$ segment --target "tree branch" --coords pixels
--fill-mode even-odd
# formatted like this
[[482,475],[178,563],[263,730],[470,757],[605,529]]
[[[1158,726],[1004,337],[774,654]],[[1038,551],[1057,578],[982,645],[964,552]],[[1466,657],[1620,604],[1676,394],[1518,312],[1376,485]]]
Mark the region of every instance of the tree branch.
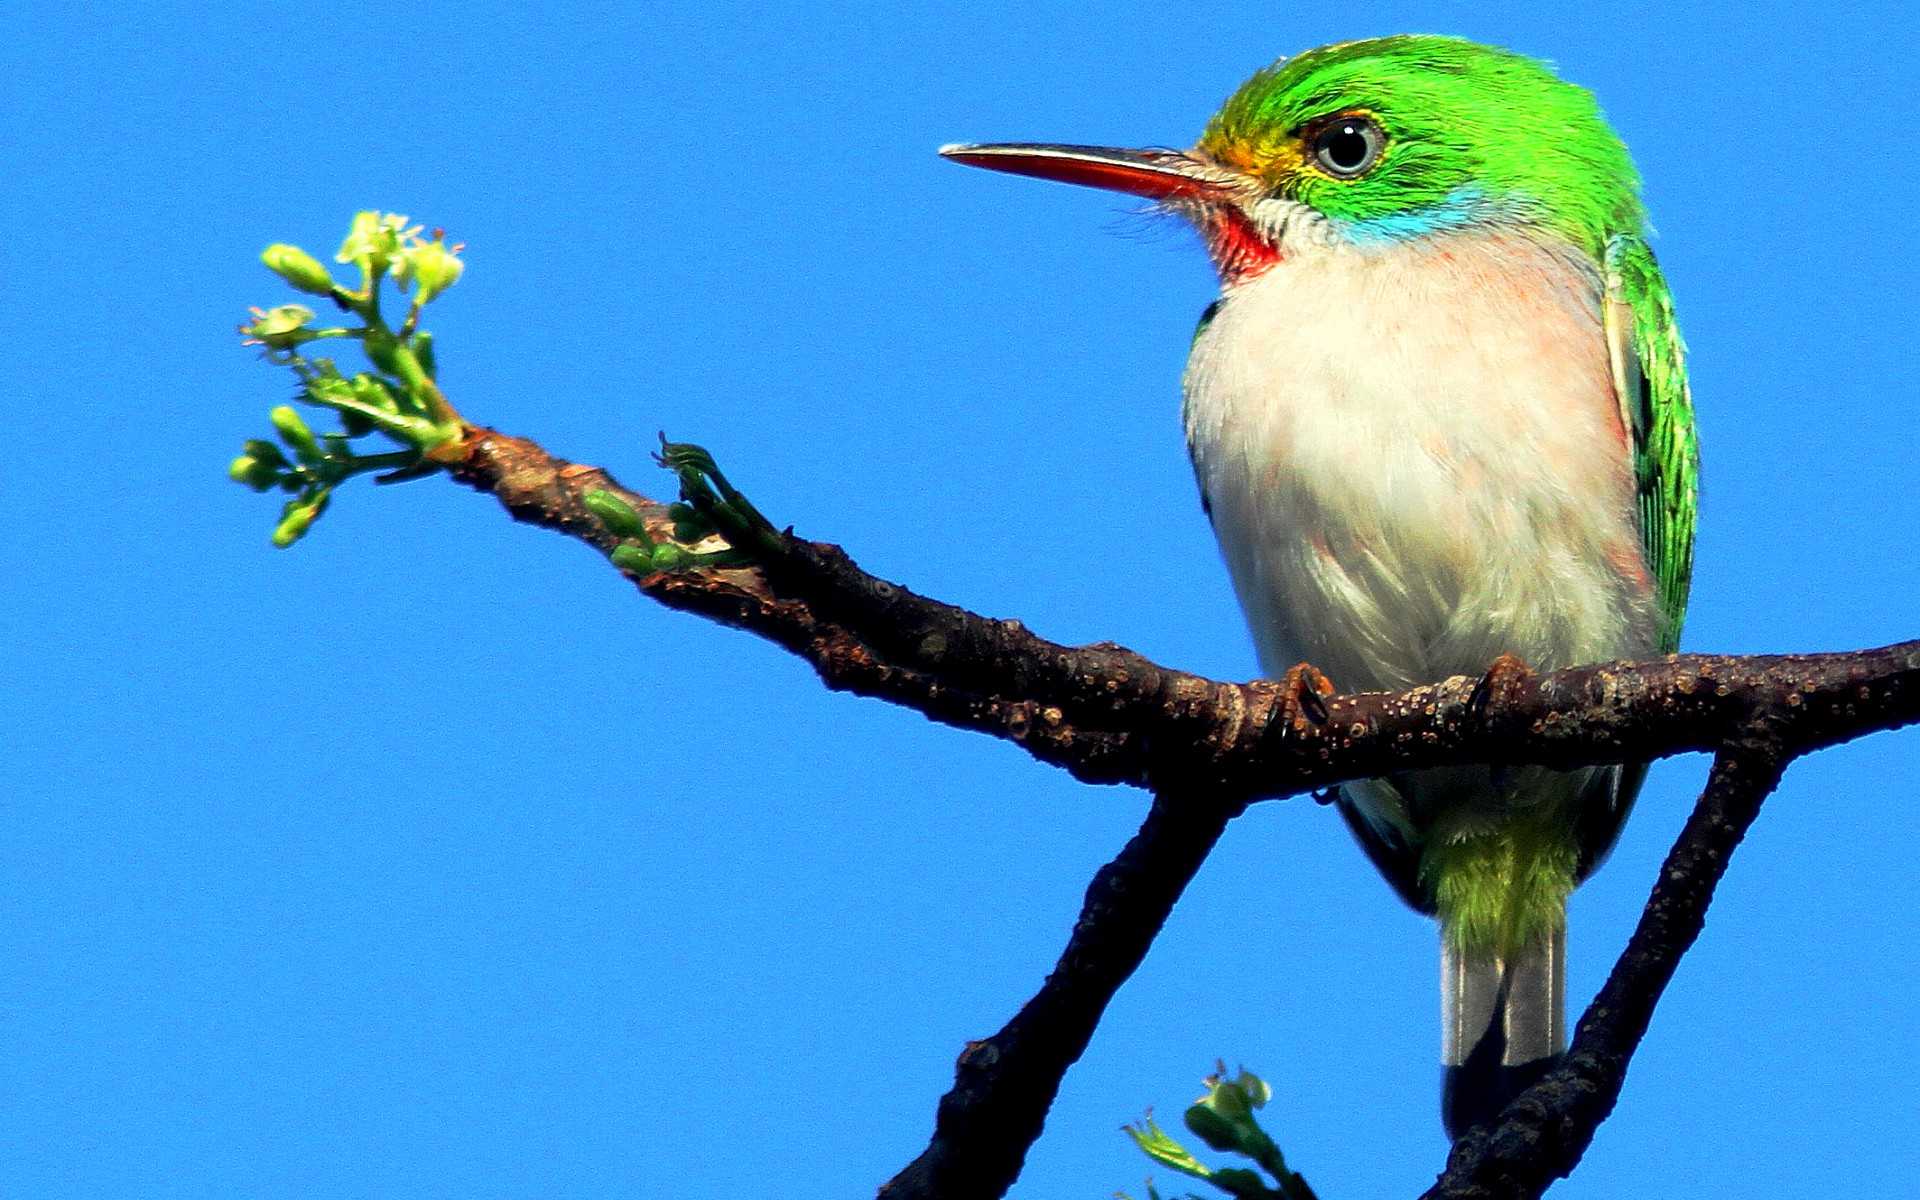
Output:
[[1160,796],[1141,827],[1118,856],[1096,873],[1066,948],[1039,992],[994,1037],[970,1043],[957,1062],[955,1087],[939,1102],[933,1138],[924,1152],[879,1190],[880,1200],[964,1200],[999,1197],[1012,1185],[1042,1127],[1066,1070],[1081,1056],[1113,995],[1138,966],[1180,895],[1211,851],[1233,813],[1198,797],[1176,802]]
[[[1078,1058],[1112,995],[1138,965],[1170,909],[1233,815],[1251,802],[1406,770],[1474,761],[1570,767],[1716,750],[1713,776],[1672,852],[1632,939],[1580,1024],[1567,1058],[1488,1127],[1461,1138],[1428,1198],[1532,1198],[1573,1168],[1619,1096],[1628,1064],[1679,961],[1698,935],[1729,855],[1794,757],[1866,734],[1920,722],[1920,640],[1851,653],[1740,657],[1693,655],[1571,668],[1485,687],[1463,676],[1399,693],[1328,696],[1311,715],[1272,682],[1225,683],[1169,669],[1112,643],[1068,648],[1037,637],[1015,621],[990,620],[864,573],[838,547],[800,540],[787,533],[751,567],[648,573],[635,583],[658,602],[763,636],[809,662],[829,688],[885,699],[940,722],[1002,738],[1087,782],[1144,786],[1157,793],[1149,818],[1119,857],[1097,874],[1067,950],[1039,993],[995,1037],[968,1045],[926,1151],[881,1190],[885,1198],[999,1196],[1013,1181],[1070,1064]],[[563,462],[525,440],[471,428],[449,468],[459,480],[496,496],[514,518],[560,531],[610,553],[619,542],[581,501],[598,488],[620,495],[663,537],[672,526],[662,505],[619,487],[603,470]]]
[[[1852,653],[1745,657],[1689,655],[1648,662],[1583,666],[1526,679],[1487,698],[1464,676],[1399,693],[1329,697],[1323,721],[1282,721],[1284,693],[1274,682],[1225,683],[1170,669],[1111,643],[1069,648],[1035,636],[1017,621],[991,620],[864,573],[837,547],[788,536],[779,556],[753,568],[651,573],[636,583],[659,602],[761,635],[811,663],[828,687],[886,699],[943,723],[1000,737],[1085,781],[1214,794],[1226,803],[1293,795],[1347,780],[1430,766],[1491,761],[1569,766],[1644,760],[1715,748],[1760,719],[1776,721],[1796,754],[1920,720],[1920,641]],[[670,526],[663,505],[622,488],[602,470],[556,460],[531,442],[474,429],[453,472],[463,482],[496,495],[514,518],[564,532],[609,553],[617,543],[580,499],[598,488],[620,494],[662,533]]]

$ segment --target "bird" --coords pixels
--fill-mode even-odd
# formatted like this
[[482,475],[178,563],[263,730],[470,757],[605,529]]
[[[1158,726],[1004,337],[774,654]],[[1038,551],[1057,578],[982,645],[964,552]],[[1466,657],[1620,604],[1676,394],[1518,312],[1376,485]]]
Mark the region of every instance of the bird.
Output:
[[[1193,224],[1217,268],[1221,293],[1202,313],[1182,378],[1184,432],[1200,493],[1262,665],[1297,713],[1335,690],[1398,691],[1460,675],[1478,676],[1481,698],[1541,670],[1675,653],[1688,602],[1698,501],[1699,443],[1671,292],[1654,257],[1637,168],[1592,95],[1532,56],[1455,37],[1411,33],[1332,44],[1271,63],[1234,90],[1191,149],[1130,149],[1045,143],[953,144],[939,152],[960,164],[1134,194]],[[1442,1124],[1451,1139],[1492,1118],[1565,1054],[1566,900],[1609,854],[1647,771],[1642,763],[1577,768],[1455,766],[1345,783],[1336,804],[1359,847],[1400,897],[1441,927]]]

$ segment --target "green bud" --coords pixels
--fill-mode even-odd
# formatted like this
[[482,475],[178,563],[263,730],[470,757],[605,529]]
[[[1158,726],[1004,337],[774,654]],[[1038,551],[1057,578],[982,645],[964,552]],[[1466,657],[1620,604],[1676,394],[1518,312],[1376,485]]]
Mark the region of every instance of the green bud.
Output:
[[693,556],[680,547],[667,542],[653,547],[651,558],[653,569],[660,571],[672,571],[687,567]]
[[405,216],[368,210],[356,214],[348,234],[336,256],[336,262],[358,265],[369,272],[383,271],[388,267],[406,239],[418,235],[420,227],[407,228]]
[[649,548],[630,543],[623,543],[615,548],[610,557],[611,562],[619,569],[637,574],[650,574],[655,570],[652,559],[652,552]]
[[1233,1151],[1239,1149],[1240,1141],[1237,1125],[1203,1104],[1197,1103],[1187,1109],[1184,1115],[1186,1127],[1214,1151]]
[[1230,1083],[1222,1083],[1211,1088],[1209,1094],[1195,1106],[1208,1109],[1226,1121],[1238,1123],[1250,1120],[1251,1114],[1246,1096]]
[[249,439],[243,443],[243,453],[268,465],[278,467],[290,465],[277,445],[264,439]]
[[272,536],[272,543],[278,548],[287,548],[302,537],[328,506],[330,491],[323,489],[306,498],[289,501],[283,509],[283,515]]
[[1242,1068],[1236,1077],[1228,1079],[1223,1064],[1219,1064],[1215,1073],[1204,1080],[1207,1090],[1195,1105],[1208,1109],[1227,1121],[1245,1127],[1257,1128],[1251,1111],[1265,1105],[1272,1094],[1270,1087],[1256,1075]]
[[618,537],[647,539],[647,532],[640,514],[622,499],[610,491],[597,489],[582,496],[582,503],[602,524],[611,533]]
[[317,462],[324,456],[314,434],[297,411],[290,406],[282,405],[274,408],[269,414],[270,420],[287,444],[303,462]]
[[673,525],[674,538],[678,541],[689,544],[697,543],[716,531],[713,522],[703,513],[685,502],[676,502],[669,505],[666,512]]
[[431,241],[410,236],[393,260],[393,274],[396,281],[404,286],[411,281],[415,289],[415,303],[423,306],[457,282],[463,272],[464,264],[457,256],[462,245],[445,246],[443,231],[435,230]]
[[278,473],[275,467],[250,455],[244,454],[232,460],[229,469],[229,477],[234,481],[242,484],[257,492],[263,492],[271,489],[277,481]]
[[298,247],[283,242],[268,246],[261,256],[263,264],[298,290],[318,295],[330,295],[334,284],[326,268],[317,260]]
[[241,331],[249,339],[265,345],[271,349],[288,349],[312,339],[313,335],[304,327],[316,317],[314,311],[301,305],[282,305],[269,310],[252,309],[255,319],[252,324],[242,326]]

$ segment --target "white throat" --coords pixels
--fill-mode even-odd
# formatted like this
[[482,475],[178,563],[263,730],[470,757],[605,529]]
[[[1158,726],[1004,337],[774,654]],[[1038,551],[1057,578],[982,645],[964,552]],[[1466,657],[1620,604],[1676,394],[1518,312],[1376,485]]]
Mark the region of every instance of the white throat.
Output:
[[1515,653],[1541,668],[1654,652],[1658,623],[1634,517],[1631,457],[1613,393],[1600,315],[1601,280],[1579,252],[1518,233],[1449,233],[1380,249],[1353,247],[1310,222],[1287,232],[1283,262],[1228,289],[1215,317],[1196,340],[1185,376],[1185,421],[1196,472],[1265,670],[1272,675],[1303,659],[1323,668],[1343,690],[1401,688],[1458,673],[1477,673],[1501,653]]

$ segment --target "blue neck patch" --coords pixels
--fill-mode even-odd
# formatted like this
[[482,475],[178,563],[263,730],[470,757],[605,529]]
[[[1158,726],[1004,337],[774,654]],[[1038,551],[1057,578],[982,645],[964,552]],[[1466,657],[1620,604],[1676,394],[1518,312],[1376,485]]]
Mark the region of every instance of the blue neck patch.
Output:
[[1440,202],[1421,209],[1362,220],[1340,220],[1335,223],[1342,234],[1352,245],[1368,248],[1382,248],[1439,233],[1456,231],[1515,217],[1523,207],[1510,200],[1496,201],[1477,187],[1467,186],[1455,190]]

